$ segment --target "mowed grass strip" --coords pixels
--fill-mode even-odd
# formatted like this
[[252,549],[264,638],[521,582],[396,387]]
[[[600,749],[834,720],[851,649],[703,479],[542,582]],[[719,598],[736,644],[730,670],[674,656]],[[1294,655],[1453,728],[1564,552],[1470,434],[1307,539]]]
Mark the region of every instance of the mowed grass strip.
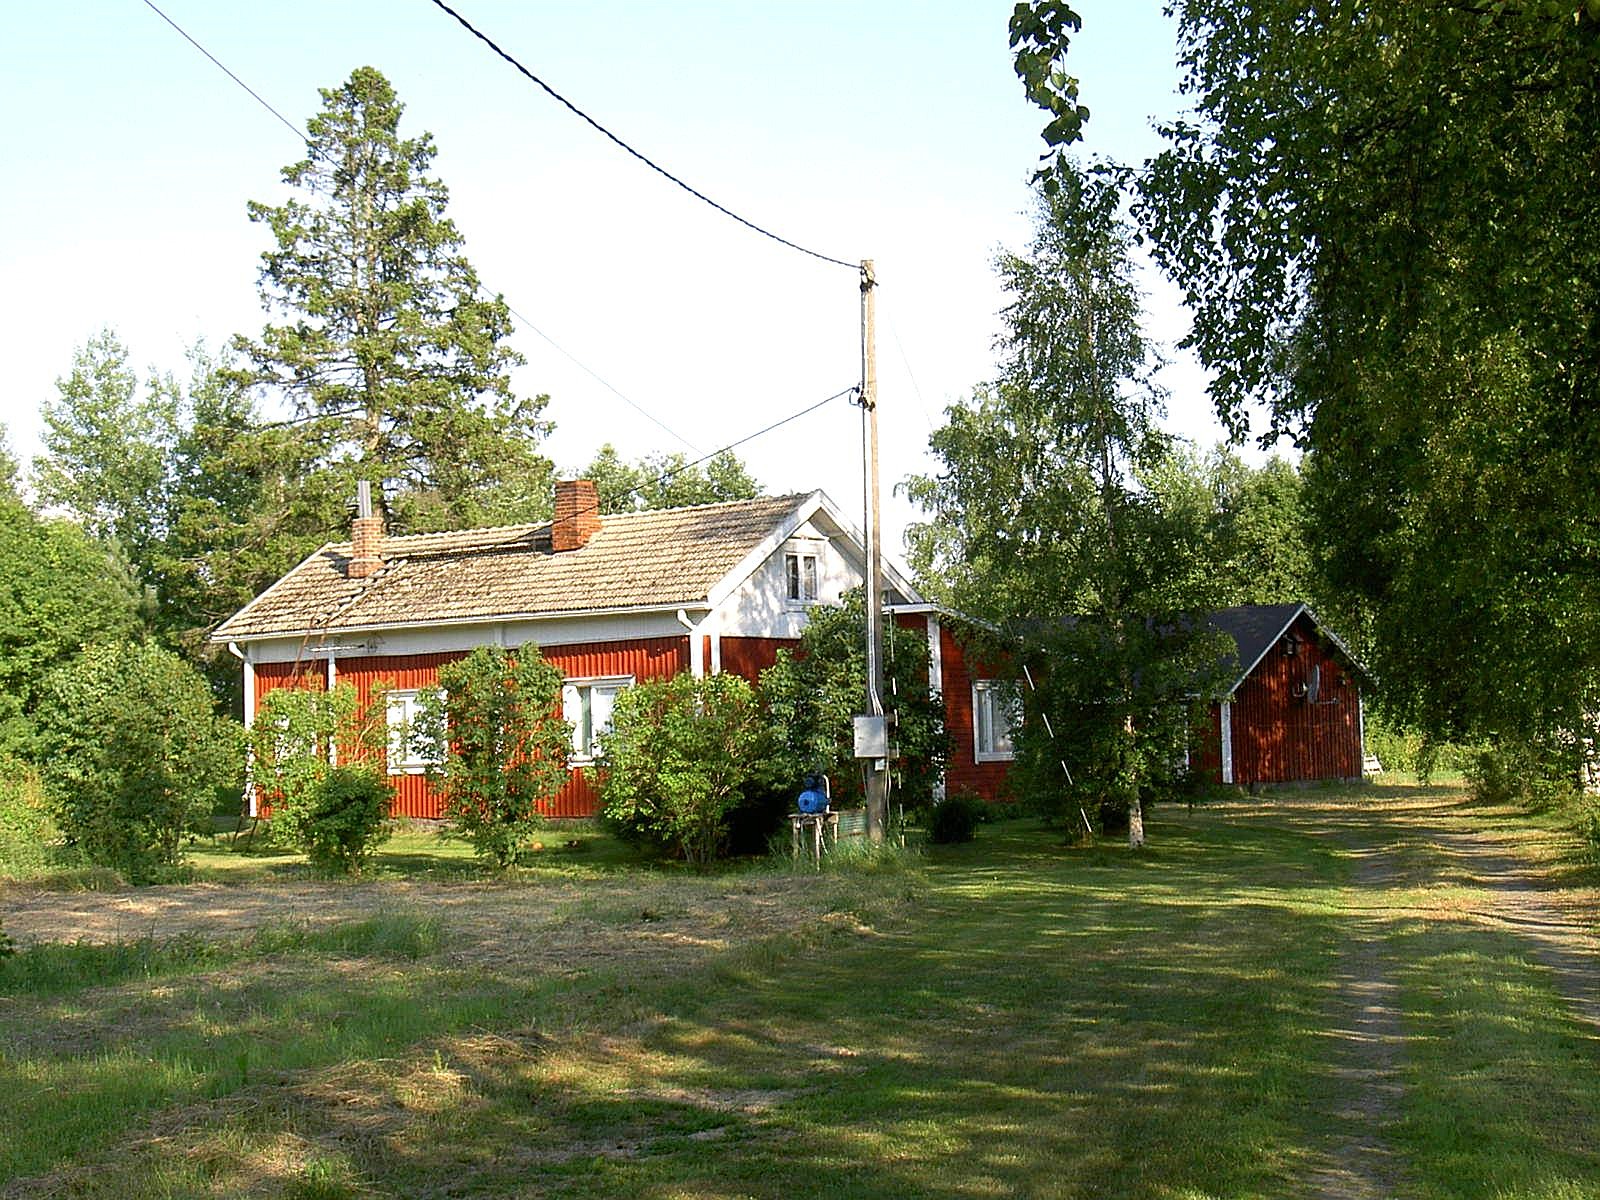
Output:
[[[509,973],[455,976],[424,959],[376,972],[330,961],[282,986],[260,978],[246,1003],[203,1026],[124,1047],[176,1071],[207,1061],[188,1087],[165,1082],[169,1104],[63,1155],[60,1144],[26,1162],[68,1168],[59,1181],[75,1195],[297,1194],[301,1195],[846,1196],[1114,1195],[1164,1197],[1283,1196],[1306,1167],[1307,1132],[1327,1083],[1315,1067],[1316,1027],[1339,934],[1328,896],[1343,874],[1337,856],[1308,836],[1205,817],[1153,824],[1153,851],[1063,849],[1049,832],[1023,824],[986,828],[975,845],[933,855],[912,912],[884,922],[878,916],[907,894],[902,880],[846,875],[834,919],[739,947],[684,975],[622,971],[529,987]],[[117,1104],[123,1063],[115,1054],[72,1068],[56,1061],[52,1092],[103,1095],[102,1116]],[[203,1000],[186,992],[168,998],[180,1011]]]
[[1483,1197],[1498,1200],[1577,1200],[1600,1195],[1600,1032],[1573,1014],[1547,968],[1531,958],[1524,943],[1504,931],[1449,922],[1400,926],[1389,939],[1399,970],[1407,1051],[1403,1066],[1404,1118],[1391,1136],[1409,1166],[1410,1192],[1421,1200]]
[[[891,871],[839,874],[797,923],[692,959],[671,939],[582,974],[551,973],[531,945],[520,958],[466,971],[444,952],[411,959],[306,948],[206,973],[22,1000],[24,1030],[7,1032],[6,1095],[45,1095],[3,1135],[21,1138],[8,1163],[31,1165],[13,1194],[95,1196],[422,1196],[861,1197],[1118,1196],[1173,1200],[1305,1196],[1328,1148],[1328,1117],[1347,1100],[1326,1025],[1340,956],[1376,924],[1400,983],[1407,1032],[1399,1120],[1386,1130],[1404,1195],[1559,1199],[1600,1194],[1594,1047],[1508,933],[1463,924],[1422,884],[1358,889],[1339,829],[1383,818],[1364,792],[1329,798],[1331,817],[1276,817],[1271,803],[1157,816],[1149,853],[1061,847],[1052,833],[1023,823],[983,828],[976,844],[931,853],[920,879]],[[628,902],[615,882],[589,917],[663,929]],[[1430,857],[1406,852],[1407,871],[1428,874]],[[670,899],[654,882],[651,915]]]

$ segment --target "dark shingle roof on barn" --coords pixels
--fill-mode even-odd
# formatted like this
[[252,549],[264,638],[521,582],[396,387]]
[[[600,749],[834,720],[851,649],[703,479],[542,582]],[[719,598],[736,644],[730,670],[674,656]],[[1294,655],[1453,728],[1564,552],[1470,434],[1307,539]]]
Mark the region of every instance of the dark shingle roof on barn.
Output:
[[1233,687],[1237,687],[1248,673],[1285,631],[1305,605],[1298,603],[1243,605],[1213,612],[1208,619],[1210,624],[1233,639],[1237,647],[1238,659]]
[[1265,605],[1243,605],[1217,611],[1209,615],[1208,620],[1212,626],[1232,639],[1237,647],[1237,663],[1228,663],[1233,669],[1233,681],[1225,691],[1225,695],[1238,688],[1271,647],[1280,639],[1299,615],[1305,612],[1322,636],[1329,640],[1360,675],[1367,676],[1367,672],[1338,637],[1328,630],[1303,601]]
[[345,571],[352,552],[350,542],[326,544],[215,631],[212,641],[419,623],[441,623],[639,607],[664,607],[705,602],[711,590],[809,497],[800,494],[690,507],[604,516],[600,529],[581,548],[554,554],[548,523],[386,538],[383,570],[367,579],[349,579]]

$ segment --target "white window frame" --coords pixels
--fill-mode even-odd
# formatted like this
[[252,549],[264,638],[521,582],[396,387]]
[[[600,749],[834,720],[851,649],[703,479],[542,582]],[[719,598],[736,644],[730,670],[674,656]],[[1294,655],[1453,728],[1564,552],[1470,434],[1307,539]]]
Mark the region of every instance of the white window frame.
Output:
[[[431,767],[437,768],[443,764],[438,759],[416,753],[410,742],[409,733],[414,727],[418,710],[417,702],[421,689],[393,689],[386,694],[386,727],[388,736],[385,750],[388,775],[422,775]],[[407,734],[407,744],[402,748],[396,740],[403,731]]]
[[[596,688],[611,691],[613,705],[617,694],[636,684],[636,677],[631,675],[570,678],[563,681],[562,693],[563,717],[574,726],[568,763],[579,765],[591,763],[599,756],[602,735],[610,729],[609,715],[602,729],[592,729],[593,693]],[[586,746],[584,735],[586,725],[591,725]]]
[[[1020,723],[1020,714],[1015,711],[1015,704],[1009,705],[1012,711],[1006,714],[1005,749],[996,748],[999,740],[993,736],[996,717],[1001,715],[1001,702],[1009,685],[997,680],[979,679],[972,683],[972,712],[974,759],[976,763],[1007,762],[1015,760],[1015,751],[1012,736]],[[988,713],[990,738],[984,739],[984,717]]]
[[[785,550],[783,561],[783,588],[786,605],[791,608],[806,608],[819,602],[822,589],[822,557],[818,547],[795,545]],[[810,564],[810,576],[807,580],[806,565]]]

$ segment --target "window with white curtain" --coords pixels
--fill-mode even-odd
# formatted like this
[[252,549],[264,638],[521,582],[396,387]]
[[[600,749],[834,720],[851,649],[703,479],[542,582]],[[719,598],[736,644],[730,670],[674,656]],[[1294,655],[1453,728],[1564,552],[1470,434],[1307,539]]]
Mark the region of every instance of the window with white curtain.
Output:
[[973,712],[975,760],[979,762],[1009,761],[1015,758],[1012,734],[1021,721],[1020,700],[1014,686],[1002,681],[978,680],[973,683]]
[[634,683],[634,678],[630,676],[567,680],[563,687],[563,716],[573,726],[572,761],[590,762],[601,753],[603,735],[610,729],[613,710],[617,694]]

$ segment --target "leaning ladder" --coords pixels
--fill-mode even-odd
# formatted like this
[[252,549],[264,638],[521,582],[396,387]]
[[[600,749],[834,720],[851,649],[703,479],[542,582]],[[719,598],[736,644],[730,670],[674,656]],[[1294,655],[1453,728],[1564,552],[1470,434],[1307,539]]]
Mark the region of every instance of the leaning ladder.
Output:
[[[1047,713],[1041,706],[1039,713],[1052,744],[1057,746],[1058,754],[1057,760],[1069,787],[1073,782],[1072,775],[1064,759],[1059,756],[1059,747],[1054,730]],[[1088,836],[1092,837],[1095,831],[1086,813],[1080,803],[1079,808],[1080,816]],[[1038,689],[1028,667],[1024,663],[1023,674],[1031,693],[1037,695]]]

